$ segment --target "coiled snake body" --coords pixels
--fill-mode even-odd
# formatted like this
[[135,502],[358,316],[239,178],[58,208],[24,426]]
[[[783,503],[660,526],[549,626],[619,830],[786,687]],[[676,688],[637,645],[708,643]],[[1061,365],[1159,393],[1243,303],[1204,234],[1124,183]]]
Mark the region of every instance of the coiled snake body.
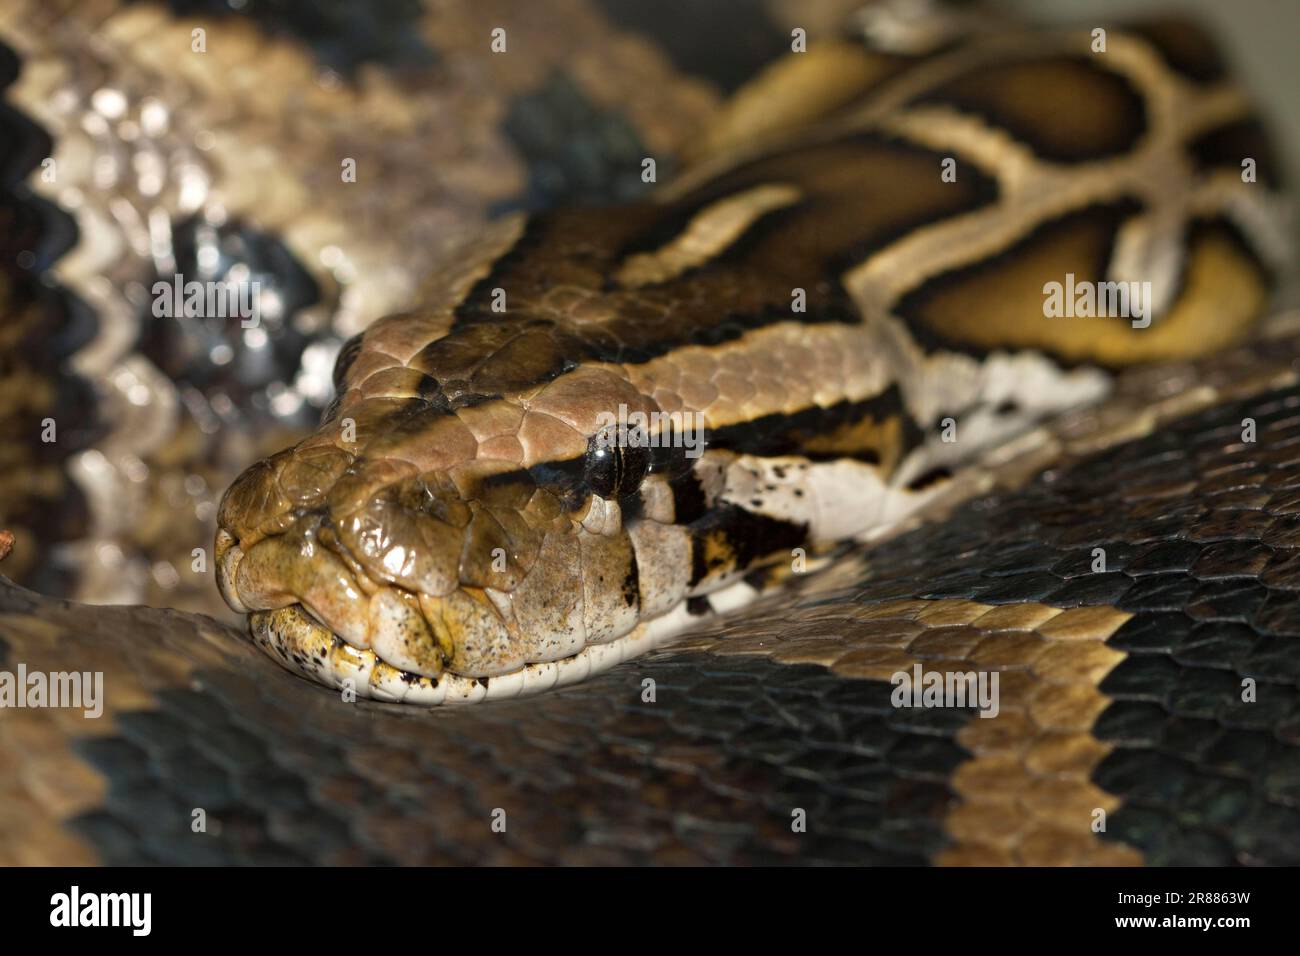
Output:
[[[334,365],[335,396],[315,433],[247,468],[216,508],[216,580],[226,602],[248,618],[252,640],[288,669],[344,692],[327,694],[262,665],[232,631],[205,618],[54,605],[24,591],[5,591],[0,632],[18,653],[49,668],[110,651],[121,683],[112,732],[46,757],[62,774],[79,759],[104,780],[60,789],[43,836],[74,860],[86,841],[107,860],[821,860],[1057,863],[1167,861],[1300,859],[1283,833],[1296,818],[1294,716],[1295,670],[1269,642],[1293,631],[1285,601],[1223,610],[1238,594],[1118,589],[1145,574],[1236,580],[1280,565],[1259,587],[1288,589],[1285,529],[1195,524],[1219,506],[1258,508],[1285,524],[1288,483],[1250,497],[1221,476],[1243,470],[1224,431],[1249,416],[1270,437],[1251,464],[1286,471],[1294,330],[1269,297],[1294,256],[1266,138],[1202,32],[1175,21],[1096,30],[1037,29],[958,18],[890,42],[865,19],[871,39],[826,39],[769,67],[712,119],[684,173],[647,199],[482,222],[409,289],[349,279],[393,315],[368,323],[347,315],[348,297],[295,278],[285,301],[335,297],[335,331],[351,332]],[[1124,758],[1140,720],[1111,718],[1118,744],[1099,740],[1110,699],[1098,686],[1127,653],[1162,653],[1151,615],[1189,614],[1209,601],[1203,621],[1235,621],[1255,642],[1223,669],[1276,682],[1264,730],[1221,702],[1194,717],[1270,734],[1271,773],[1233,820],[1205,823],[1211,838],[1151,837],[1139,817],[1099,841],[1093,813],[1124,807]],[[919,664],[1003,673],[1000,715],[902,713],[887,703],[890,678]],[[351,246],[347,218],[303,228],[293,241],[329,262],[403,262],[394,277],[421,273],[419,243],[396,241],[360,215]],[[203,798],[238,824],[215,844],[190,841],[163,823]],[[437,141],[378,86],[362,92],[392,128]],[[499,843],[475,821],[507,803],[521,819]],[[539,801],[586,809],[557,830],[528,815]],[[1133,494],[1086,456],[1124,443],[1116,474],[1134,473]],[[438,716],[357,699],[414,704],[503,701]],[[790,839],[790,808],[811,806],[816,838]],[[147,778],[177,802],[145,812],[136,802]],[[596,675],[692,629],[694,634],[632,667]],[[1184,720],[1187,696],[1137,697]],[[1187,475],[1173,465],[1163,435],[1182,436]],[[267,389],[271,407],[306,408],[300,395]],[[312,218],[268,198],[268,221]],[[1019,487],[1054,464],[1022,497],[980,494]],[[1099,530],[1086,488],[1113,519]],[[11,798],[30,805],[50,775]],[[141,837],[145,814],[170,837]],[[582,682],[564,694],[505,700]]]

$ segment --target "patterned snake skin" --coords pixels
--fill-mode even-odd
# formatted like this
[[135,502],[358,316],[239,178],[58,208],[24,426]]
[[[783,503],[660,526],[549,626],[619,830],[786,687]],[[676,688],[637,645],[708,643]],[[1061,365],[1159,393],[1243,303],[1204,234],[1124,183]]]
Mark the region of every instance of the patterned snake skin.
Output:
[[[670,645],[557,692],[437,712],[334,694],[284,673],[212,599],[212,561],[232,603],[244,609],[229,549],[277,509],[228,495],[215,555],[208,556],[219,491],[249,462],[298,440],[330,400],[329,371],[341,344],[383,314],[399,312],[343,353],[344,389],[377,374],[365,344],[426,335],[430,303],[483,277],[456,278],[454,262],[491,263],[517,234],[487,220],[509,210],[591,201],[642,202],[641,156],[692,158],[691,129],[708,123],[717,150],[745,109],[722,110],[718,87],[690,77],[691,51],[649,45],[631,5],[547,4],[588,39],[586,61],[548,40],[548,24],[478,5],[433,5],[424,15],[379,5],[340,41],[336,25],[139,4],[92,4],[55,19],[26,4],[0,31],[16,51],[3,121],[25,149],[5,155],[6,241],[19,268],[5,272],[5,425],[34,436],[52,418],[59,440],[12,448],[4,521],[17,535],[4,569],[31,590],[0,579],[0,671],[104,673],[103,716],[39,707],[0,711],[0,863],[678,863],[1203,864],[1300,863],[1300,670],[1296,517],[1300,498],[1300,316],[1277,305],[1253,332],[1171,351],[1160,364],[1111,371],[1101,401],[1066,413],[1025,393],[1001,394],[1003,429],[959,461],[936,456],[919,420],[910,472],[899,439],[898,486],[919,492],[868,548],[841,549],[814,575],[748,577],[764,593],[730,615],[689,613],[694,625]],[[157,276],[206,269],[211,276],[260,275],[275,297],[269,338],[149,318],[138,292]],[[969,707],[898,708],[890,677],[915,667],[999,674],[1000,700],[990,720]],[[392,189],[320,192],[342,155],[378,163]],[[480,42],[499,21],[537,53],[485,78]],[[211,61],[167,85],[167,42],[190,43],[195,23],[206,24]],[[1251,271],[1220,258],[1222,287],[1252,297]],[[770,4],[763,21],[780,45],[799,16]],[[1249,321],[1240,299],[1221,298],[1216,313],[1227,329]],[[268,76],[325,91],[300,99],[265,91]],[[900,381],[899,433],[911,399],[944,387]],[[322,434],[361,405],[348,398],[326,410]],[[721,61],[714,80],[733,87],[752,69]],[[410,381],[389,380],[363,397],[410,395]],[[46,188],[31,172],[45,155],[62,171]],[[438,672],[401,675],[405,686],[438,685]],[[1066,361],[1054,386],[1087,380]],[[393,209],[429,208],[393,229]],[[534,346],[506,368],[546,361]],[[1262,223],[1238,204],[1242,233]],[[446,122],[463,122],[464,138],[447,141]],[[148,601],[174,609],[88,604]],[[444,660],[466,657],[463,633]],[[840,22],[830,3],[817,28]],[[675,268],[671,256],[636,268]],[[80,49],[90,66],[63,65]]]

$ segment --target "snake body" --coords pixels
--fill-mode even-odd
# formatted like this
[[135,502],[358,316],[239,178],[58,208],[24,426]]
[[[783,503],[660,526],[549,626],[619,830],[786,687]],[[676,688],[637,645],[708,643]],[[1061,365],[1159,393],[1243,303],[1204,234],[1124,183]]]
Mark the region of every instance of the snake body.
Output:
[[[721,125],[705,157],[657,201],[507,220],[490,230],[417,309],[375,323],[344,346],[334,372],[338,395],[315,435],[249,469],[225,494],[218,517],[217,576],[227,602],[250,617],[253,638],[293,671],[364,696],[423,704],[508,697],[574,682],[648,649],[710,610],[731,609],[838,543],[878,539],[942,494],[950,474],[1058,412],[1103,400],[1123,368],[1211,355],[1251,336],[1290,248],[1268,179],[1243,176],[1243,161],[1267,156],[1267,145],[1244,96],[1223,75],[1203,35],[1176,22],[1108,32],[1100,49],[1090,31],[969,32],[919,56],[839,43],[774,66]],[[1146,312],[1048,317],[1043,302],[1052,282],[1107,289],[1142,281]],[[635,440],[609,430],[614,419],[647,423]]]
[[[597,0],[231,5],[215,0],[12,0],[0,10],[0,212],[6,244],[0,265],[0,410],[6,429],[0,528],[9,530],[0,601],[0,863],[1292,863],[1300,861],[1300,501],[1298,315],[1266,296],[1295,259],[1269,142],[1203,31],[1172,21],[1060,31],[969,13],[900,21],[878,2],[834,32],[850,2],[683,5]],[[206,316],[156,317],[140,295],[174,273],[262,280],[261,330]],[[898,707],[892,681],[916,669],[1000,678],[997,716],[959,707]],[[1048,287],[1147,281],[1144,315],[1091,317],[1048,310]],[[10,705],[22,673],[104,681],[96,708]],[[808,42],[722,100],[755,33],[785,50],[798,26]],[[425,705],[520,695],[576,681],[558,693],[427,711]],[[704,63],[681,36],[719,34]],[[340,158],[355,159],[358,182],[339,181]],[[641,182],[653,157],[663,188]],[[487,46],[504,24],[509,53]]]

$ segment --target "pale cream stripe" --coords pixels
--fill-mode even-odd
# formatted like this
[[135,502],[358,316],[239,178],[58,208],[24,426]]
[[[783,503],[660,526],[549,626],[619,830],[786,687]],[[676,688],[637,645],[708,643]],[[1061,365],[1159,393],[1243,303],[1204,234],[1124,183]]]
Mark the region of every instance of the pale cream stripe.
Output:
[[636,287],[668,280],[705,263],[732,244],[756,221],[771,211],[791,205],[800,199],[801,193],[796,186],[774,183],[757,186],[714,202],[696,214],[682,231],[664,246],[652,252],[633,254],[626,259],[615,275],[617,281],[625,287]]

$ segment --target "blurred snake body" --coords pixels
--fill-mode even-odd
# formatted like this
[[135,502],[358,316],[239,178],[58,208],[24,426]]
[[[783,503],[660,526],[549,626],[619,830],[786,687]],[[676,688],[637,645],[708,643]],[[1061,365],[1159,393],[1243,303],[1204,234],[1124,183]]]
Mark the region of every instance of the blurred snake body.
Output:
[[[423,308],[378,321],[344,346],[335,370],[337,397],[314,436],[249,468],[225,494],[218,517],[217,577],[227,603],[248,615],[253,639],[290,670],[357,695],[424,705],[512,697],[574,682],[643,652],[703,614],[731,609],[846,542],[878,539],[935,499],[961,468],[1059,412],[1103,399],[1124,367],[1208,356],[1252,335],[1289,247],[1269,183],[1243,175],[1243,162],[1268,152],[1247,100],[1219,71],[1200,34],[1175,24],[1109,33],[1101,52],[1089,31],[1002,31],[955,38],[922,55],[885,54],[844,43],[793,56],[764,73],[705,138],[700,161],[654,201],[612,208],[581,208],[501,221],[431,283]],[[1046,314],[1047,288],[1144,282],[1146,315]],[[609,429],[611,417],[649,423],[636,443]]]

